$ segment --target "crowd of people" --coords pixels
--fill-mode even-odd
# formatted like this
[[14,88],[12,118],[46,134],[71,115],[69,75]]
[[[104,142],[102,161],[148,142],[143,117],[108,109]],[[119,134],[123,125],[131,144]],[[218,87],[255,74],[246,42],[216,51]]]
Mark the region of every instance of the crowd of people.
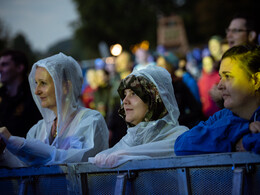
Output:
[[[28,63],[24,54],[20,51],[10,50],[3,52],[0,57],[0,73],[1,77],[0,98],[0,166],[15,167],[21,167],[35,165],[47,165],[76,162],[89,162],[101,167],[113,168],[133,159],[147,159],[155,157],[169,157],[177,155],[203,154],[208,153],[251,151],[260,153],[260,58],[260,48],[258,44],[258,30],[257,23],[243,15],[236,15],[231,21],[227,29],[225,38],[215,35],[211,37],[204,48],[197,48],[181,56],[168,49],[161,47],[156,52],[150,53],[147,49],[139,48],[134,54],[124,51],[115,58],[112,68],[105,63],[101,66],[88,68],[84,76],[80,64],[70,56],[60,53],[35,62],[27,77]],[[87,84],[82,88],[84,78]]]

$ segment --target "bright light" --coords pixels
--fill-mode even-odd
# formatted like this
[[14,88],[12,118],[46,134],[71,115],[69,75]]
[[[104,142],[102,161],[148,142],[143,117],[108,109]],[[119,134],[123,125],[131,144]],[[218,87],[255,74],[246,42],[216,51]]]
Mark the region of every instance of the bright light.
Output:
[[112,45],[110,49],[111,50],[111,54],[114,56],[117,56],[121,54],[122,50],[122,46],[119,44],[114,44],[116,45]]

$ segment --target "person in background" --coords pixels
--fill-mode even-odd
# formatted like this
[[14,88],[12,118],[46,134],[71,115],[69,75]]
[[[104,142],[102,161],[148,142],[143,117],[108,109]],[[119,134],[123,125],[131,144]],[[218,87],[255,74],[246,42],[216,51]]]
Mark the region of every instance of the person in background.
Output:
[[187,62],[186,57],[181,57],[179,61],[177,70],[174,73],[177,77],[182,79],[183,82],[188,88],[191,92],[193,96],[197,101],[200,105],[201,103],[200,98],[199,91],[198,87],[197,82],[193,76],[192,77],[191,73],[186,70],[186,68]]
[[[226,37],[228,44],[230,48],[234,46],[236,46],[244,44],[258,44],[259,29],[258,24],[257,18],[253,18],[253,17],[246,13],[238,13],[233,16],[227,29],[226,30]],[[224,108],[223,101],[222,96],[221,98],[221,93],[215,85],[210,91],[210,95],[211,97],[214,101],[220,108]]]
[[155,64],[152,60],[152,62],[148,59],[150,54],[148,50],[142,48],[138,48],[135,53],[135,59],[136,63],[134,67],[134,69],[140,70],[141,69],[145,68],[149,65],[155,65]]
[[177,138],[174,146],[176,155],[187,155],[213,153],[231,152],[252,151],[258,154],[260,153],[260,47],[252,45],[233,46],[223,54],[220,67],[219,74],[221,78],[218,87],[222,94],[225,108],[217,112],[205,122],[201,122],[197,125]]
[[123,51],[120,55],[116,57],[115,64],[115,68],[116,72],[120,75],[120,79],[123,79],[131,73],[133,69],[133,62],[131,58],[132,58],[130,53],[126,51]]
[[81,97],[81,99],[83,103],[86,108],[95,109],[94,96],[94,94],[98,87],[97,79],[96,74],[96,70],[92,68],[90,69],[88,69],[86,73],[86,79],[88,84],[87,85],[83,91]]
[[159,157],[174,156],[174,142],[178,136],[188,129],[186,126],[180,126],[178,122],[179,112],[178,106],[175,97],[170,74],[164,68],[152,65],[150,65],[145,68],[140,70],[135,70],[121,82],[119,87],[118,92],[123,102],[119,111],[119,113],[125,120],[128,126],[127,134],[112,148],[102,151],[93,158],[89,158],[89,162],[96,164],[97,166],[110,168],[118,166],[132,159],[147,159],[155,157]]
[[9,129],[10,133],[17,136],[25,137],[28,131],[36,122],[42,118],[40,113],[35,104],[33,100],[29,85],[27,72],[29,64],[26,56],[23,52],[16,50],[4,50],[0,55],[0,80],[2,84],[0,88],[0,122]]
[[97,71],[96,69],[96,74],[97,88],[94,92],[94,99],[95,109],[100,112],[105,119],[106,121],[109,108],[109,104],[111,89],[111,85],[109,81],[110,80],[109,77],[110,76],[108,71],[104,69],[98,69]]
[[198,85],[200,96],[202,106],[202,110],[205,118],[206,119],[212,115],[216,112],[220,110],[220,109],[210,96],[209,92],[211,89],[213,87],[217,85],[220,79],[219,80],[219,75],[216,67],[216,63],[213,57],[211,56],[204,56],[202,60],[202,74],[197,83],[198,83]]
[[118,109],[120,108],[121,104],[120,97],[118,94],[117,90],[120,83],[122,79],[123,79],[131,73],[133,68],[133,63],[132,58],[130,53],[126,51],[123,51],[120,55],[116,57],[114,67],[115,65],[115,71],[116,71],[112,81],[111,82],[112,86],[110,96],[110,104],[109,102],[110,107],[109,112],[107,118],[107,123],[110,134],[110,138],[109,147],[113,147],[126,133],[127,127],[125,121],[118,114]]
[[218,62],[220,61],[223,54],[222,47],[222,41],[223,41],[221,37],[217,35],[212,36],[209,40],[208,45],[208,47],[211,57],[212,55],[214,59],[217,63]]
[[244,44],[258,44],[257,42],[259,30],[257,19],[252,17],[248,14],[243,13],[239,13],[239,14],[234,15],[227,29],[226,30],[226,38],[230,47],[231,47]]
[[33,126],[27,134],[26,139],[17,136],[13,136],[6,127],[0,127],[0,141],[6,145],[6,148],[0,156],[0,166],[19,167],[37,165],[49,165],[67,163],[73,163],[87,161],[88,157],[92,156],[108,147],[108,130],[103,117],[99,112],[86,108],[80,106],[80,96],[83,78],[80,65],[71,57],[65,55],[62,53],[38,61],[33,66],[29,76],[29,81],[34,100],[42,115],[43,119]]
[[164,68],[171,74],[173,89],[174,87],[174,92],[178,106],[180,113],[179,119],[178,120],[181,126],[182,125],[186,126],[189,128],[191,128],[200,122],[203,118],[202,109],[201,110],[201,105],[195,98],[191,92],[188,88],[184,83],[182,79],[182,77],[177,77],[175,74],[178,64],[178,59],[173,53],[168,51],[163,54],[160,55],[157,59],[157,66],[159,66]]

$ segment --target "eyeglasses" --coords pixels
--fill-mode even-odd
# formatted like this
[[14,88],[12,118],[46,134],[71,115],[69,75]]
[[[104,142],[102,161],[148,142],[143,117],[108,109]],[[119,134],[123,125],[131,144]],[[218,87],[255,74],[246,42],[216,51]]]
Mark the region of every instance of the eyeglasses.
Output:
[[247,32],[250,30],[242,29],[228,29],[228,27],[225,31],[227,35],[230,31],[233,35],[234,34],[241,32]]

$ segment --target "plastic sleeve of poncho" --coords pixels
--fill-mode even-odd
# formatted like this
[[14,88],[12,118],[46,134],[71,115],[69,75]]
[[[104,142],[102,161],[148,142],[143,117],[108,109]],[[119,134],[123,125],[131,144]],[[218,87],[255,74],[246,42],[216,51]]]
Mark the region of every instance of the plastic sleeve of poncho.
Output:
[[54,146],[44,143],[43,140],[39,140],[34,138],[35,134],[42,132],[42,123],[35,124],[28,133],[26,139],[23,139],[24,143],[22,145],[17,143],[17,142],[21,143],[21,138],[13,136],[12,140],[7,144],[7,148],[21,160],[28,165],[47,165],[79,162],[86,161],[88,157],[93,156],[97,153],[103,150],[108,148],[108,130],[104,119],[101,114],[95,111],[91,111],[91,114],[83,114],[79,121],[74,123],[78,125],[74,126],[71,126],[70,129],[73,129],[73,134],[66,137],[66,142],[69,143],[69,148],[63,149],[64,145],[59,145],[58,148]]
[[249,133],[249,121],[234,115],[229,109],[224,109],[218,112],[217,112],[206,121],[205,122],[201,122],[196,126],[191,129],[178,137],[176,141],[174,146],[176,155],[189,155],[200,154],[213,153],[230,152],[234,151],[234,147],[238,140],[244,136],[244,135]]
[[26,167],[26,164],[14,155],[7,149],[6,149],[3,151],[5,152],[0,155],[0,167],[16,168],[17,167]]
[[[141,135],[145,133],[131,132],[132,129],[130,128],[125,136],[112,148],[105,150],[98,154],[93,158],[89,158],[89,162],[103,168],[113,168],[118,166],[130,160],[147,159],[157,157],[166,157],[175,156],[174,151],[174,145],[175,141],[179,135],[185,132],[187,128],[183,126],[178,126],[174,127],[171,125],[166,125],[165,128],[158,130],[161,131],[159,134],[155,134],[151,136],[147,136],[149,139],[143,143],[137,145],[134,140],[136,136]],[[148,123],[154,123],[153,121]],[[132,128],[135,129],[136,127]]]

